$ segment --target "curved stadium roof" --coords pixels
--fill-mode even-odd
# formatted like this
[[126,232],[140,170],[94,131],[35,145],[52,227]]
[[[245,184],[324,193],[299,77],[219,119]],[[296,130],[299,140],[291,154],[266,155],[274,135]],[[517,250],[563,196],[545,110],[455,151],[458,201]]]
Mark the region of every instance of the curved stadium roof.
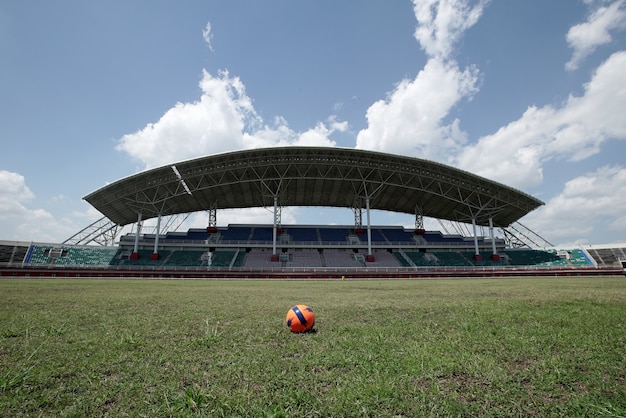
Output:
[[331,147],[281,147],[237,151],[189,160],[149,170],[118,180],[87,195],[83,198],[119,226],[137,222],[138,213],[142,213],[142,219],[214,209],[261,207],[273,207],[275,196],[280,206],[364,207],[367,197],[371,209],[422,215],[435,218],[469,223],[473,217],[478,225],[487,225],[491,216],[494,226],[503,227],[508,226],[541,205],[542,201],[513,188],[443,164],[416,158],[369,151]]

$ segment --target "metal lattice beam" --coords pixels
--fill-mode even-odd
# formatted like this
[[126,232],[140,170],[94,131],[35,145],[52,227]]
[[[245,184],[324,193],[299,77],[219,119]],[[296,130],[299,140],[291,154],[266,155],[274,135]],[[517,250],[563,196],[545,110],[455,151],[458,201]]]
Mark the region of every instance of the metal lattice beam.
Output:
[[369,151],[338,148],[304,147],[284,147],[240,151],[210,156],[153,169],[112,183],[86,196],[86,200],[117,224],[124,225],[135,222],[140,212],[145,220],[156,216],[205,211],[218,201],[216,209],[258,207],[273,207],[273,196],[279,195],[283,206],[307,206],[350,207],[357,198],[370,197],[370,208],[412,214],[418,204],[429,217],[460,222],[475,220],[478,225],[486,225],[491,217],[496,226],[505,228],[542,204],[540,200],[502,184],[435,162],[414,158]]
[[72,245],[82,245],[97,244],[103,246],[111,246],[115,243],[120,227],[107,218],[106,217],[102,217],[64,241],[63,244]]

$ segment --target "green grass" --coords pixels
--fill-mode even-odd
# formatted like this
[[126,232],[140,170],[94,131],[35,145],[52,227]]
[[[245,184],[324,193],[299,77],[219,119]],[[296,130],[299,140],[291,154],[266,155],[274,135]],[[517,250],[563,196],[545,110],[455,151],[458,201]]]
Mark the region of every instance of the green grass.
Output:
[[[280,281],[14,280],[0,280],[0,416],[249,416],[253,417],[320,416],[626,416],[626,278],[548,278],[528,279],[376,281]],[[297,303],[309,304],[316,313],[315,333],[291,334],[283,322],[288,308]]]

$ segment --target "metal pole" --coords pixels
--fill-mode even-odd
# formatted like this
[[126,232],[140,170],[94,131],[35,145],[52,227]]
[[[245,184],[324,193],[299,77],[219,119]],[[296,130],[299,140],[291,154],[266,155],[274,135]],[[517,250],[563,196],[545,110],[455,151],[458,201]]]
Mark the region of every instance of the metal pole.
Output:
[[274,195],[274,213],[273,232],[273,233],[272,255],[277,255],[276,245],[277,237],[277,217],[278,197]]
[[473,234],[475,250],[475,255],[478,256],[480,255],[478,244],[478,240],[477,235],[475,218],[472,217]]
[[490,237],[492,244],[492,253],[493,255],[497,254],[496,249],[495,241],[494,236],[493,225],[493,221],[491,217],[489,219],[489,225]]
[[160,231],[161,215],[162,214],[159,214],[157,220],[156,231],[153,254],[158,254],[158,247]]
[[139,241],[141,229],[142,214],[138,212],[137,226],[136,235],[135,237],[134,248],[133,252],[137,254],[138,253]]
[[371,256],[372,254],[371,241],[371,237],[370,216],[370,202],[369,197],[366,197],[366,204],[367,224],[367,231],[368,251],[368,255]]

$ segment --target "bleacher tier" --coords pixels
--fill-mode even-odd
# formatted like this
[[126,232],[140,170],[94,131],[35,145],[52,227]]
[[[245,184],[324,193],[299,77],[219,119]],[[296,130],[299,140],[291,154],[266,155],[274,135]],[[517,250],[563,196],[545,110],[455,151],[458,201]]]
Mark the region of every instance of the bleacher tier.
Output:
[[319,243],[318,234],[318,229],[316,228],[290,227],[283,229],[283,232],[291,238],[291,242],[296,242]]
[[414,243],[413,236],[413,232],[408,232],[403,229],[395,228],[384,228],[384,234],[388,241],[394,243]]
[[225,230],[221,232],[222,240],[227,241],[249,241],[251,234],[251,227],[230,226]]
[[364,262],[357,259],[352,251],[340,250],[334,250],[330,249],[323,252],[324,265],[327,267],[364,267]]
[[[56,244],[21,244],[4,241],[0,244],[0,264],[22,264],[26,266],[111,266],[117,268],[170,268],[217,269],[338,268],[452,268],[469,269],[477,267],[488,268],[526,267],[561,268],[604,266],[619,266],[626,257],[626,248],[561,249],[546,249],[504,248],[501,242],[496,257],[492,257],[490,241],[480,238],[480,257],[475,257],[473,239],[429,230],[417,236],[413,231],[397,226],[371,228],[371,244],[367,244],[367,228],[356,228],[348,226],[282,226],[276,235],[278,248],[273,247],[274,230],[272,225],[229,225],[209,234],[206,229],[191,229],[186,232],[174,232],[165,234],[156,259],[152,246],[155,236],[147,234],[142,237],[138,260],[130,260],[135,237],[128,235],[121,237],[119,247],[77,246]],[[271,255],[275,248],[279,254]],[[372,257],[367,257],[370,250]]]
[[250,240],[253,241],[272,241],[273,239],[273,228],[271,227],[256,227],[254,228],[253,229],[252,236]]
[[322,242],[327,243],[345,243],[350,232],[348,229],[342,228],[320,228],[319,231]]
[[58,265],[83,266],[105,266],[110,265],[111,261],[118,252],[118,248],[114,247],[90,247],[86,246],[82,247],[64,246],[58,247],[51,245],[32,245],[25,260],[25,264],[34,265],[47,265],[51,264]]

